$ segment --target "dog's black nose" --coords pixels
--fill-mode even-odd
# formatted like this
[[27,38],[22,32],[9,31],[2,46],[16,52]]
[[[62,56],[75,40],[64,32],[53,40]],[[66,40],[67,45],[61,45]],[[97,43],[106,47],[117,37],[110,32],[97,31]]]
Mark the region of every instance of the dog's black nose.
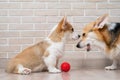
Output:
[[79,44],[77,44],[76,47],[79,48],[80,48]]
[[80,38],[80,35],[77,36]]

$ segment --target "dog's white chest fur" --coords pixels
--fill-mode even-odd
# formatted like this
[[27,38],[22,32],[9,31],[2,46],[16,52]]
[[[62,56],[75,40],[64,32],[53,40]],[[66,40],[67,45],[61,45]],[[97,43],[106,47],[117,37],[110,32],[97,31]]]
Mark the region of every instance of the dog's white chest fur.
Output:
[[61,57],[63,55],[64,47],[64,42],[54,42],[49,39],[47,39],[50,44],[50,48],[49,46],[47,50],[50,52],[50,55],[53,55],[57,57]]

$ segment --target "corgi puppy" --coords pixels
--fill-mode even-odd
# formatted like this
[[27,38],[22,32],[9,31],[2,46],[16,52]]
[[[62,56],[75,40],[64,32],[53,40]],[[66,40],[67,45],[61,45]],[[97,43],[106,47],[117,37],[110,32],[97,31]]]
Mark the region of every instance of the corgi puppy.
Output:
[[81,36],[77,35],[74,36],[73,34],[74,34],[74,29],[71,24],[67,21],[66,17],[64,17],[52,30],[48,36],[47,38],[40,42],[32,46],[25,49],[20,53],[15,56],[15,57],[10,60],[7,66],[6,72],[7,71],[8,73],[25,74],[30,74],[31,72],[35,72],[42,71],[47,69],[49,72],[58,73],[56,72],[61,72],[61,70],[57,69],[57,66],[59,58],[64,54],[65,42],[66,44],[67,38],[71,35],[73,35],[73,37],[70,38],[77,39]]
[[105,14],[103,15],[96,20],[86,25],[83,30],[82,33],[80,40],[76,46],[76,47],[81,48],[85,47],[85,46],[87,47],[87,51],[90,51],[91,47],[91,45],[97,46],[101,48],[104,52],[106,56],[108,56],[111,60],[112,58],[113,62],[111,66],[104,67],[106,68],[104,69],[111,70],[117,69],[118,60],[120,59],[120,23],[109,23],[108,20],[108,14]]

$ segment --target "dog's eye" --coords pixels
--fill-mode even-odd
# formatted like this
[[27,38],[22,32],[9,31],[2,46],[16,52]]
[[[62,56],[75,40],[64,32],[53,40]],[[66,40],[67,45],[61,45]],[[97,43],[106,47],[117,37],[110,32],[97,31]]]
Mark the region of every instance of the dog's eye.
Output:
[[87,34],[83,33],[82,36],[85,36]]

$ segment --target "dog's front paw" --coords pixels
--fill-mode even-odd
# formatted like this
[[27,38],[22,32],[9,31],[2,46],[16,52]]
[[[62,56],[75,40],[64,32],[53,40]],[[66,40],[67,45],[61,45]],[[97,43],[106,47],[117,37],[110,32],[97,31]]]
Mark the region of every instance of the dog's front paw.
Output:
[[62,71],[60,70],[55,68],[50,70],[49,71],[49,72],[54,73],[60,73]]
[[24,69],[21,73],[23,75],[27,75],[31,73],[31,69],[25,68]]
[[118,68],[115,66],[108,66],[104,68],[107,70],[116,70]]

